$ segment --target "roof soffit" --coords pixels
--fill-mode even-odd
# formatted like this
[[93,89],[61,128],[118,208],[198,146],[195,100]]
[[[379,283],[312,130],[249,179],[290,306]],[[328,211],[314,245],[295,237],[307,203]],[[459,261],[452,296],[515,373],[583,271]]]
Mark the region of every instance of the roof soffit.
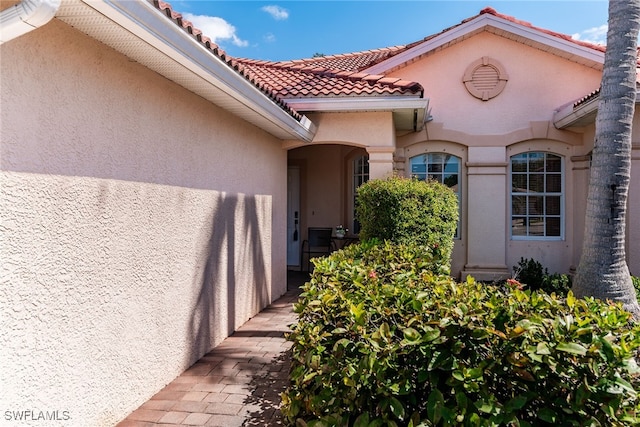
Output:
[[557,34],[552,33],[489,13],[482,13],[474,18],[443,31],[390,58],[363,70],[365,72],[375,74],[383,74],[392,72],[424,57],[454,44],[459,43],[481,32],[485,31],[549,53],[583,65],[595,69],[601,70],[604,62],[604,52],[566,39]]
[[312,123],[305,117],[292,110],[280,100],[274,99],[264,92],[255,84],[205,47],[202,43],[162,12],[149,0],[138,1],[118,0],[63,0],[56,18],[114,49],[194,93],[274,135],[281,139],[299,138],[310,142],[315,131]]

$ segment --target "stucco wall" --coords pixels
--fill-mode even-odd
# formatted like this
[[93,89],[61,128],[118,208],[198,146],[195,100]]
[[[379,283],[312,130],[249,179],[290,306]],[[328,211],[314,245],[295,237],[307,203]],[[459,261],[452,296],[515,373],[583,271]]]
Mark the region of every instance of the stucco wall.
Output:
[[[425,89],[425,97],[429,97],[431,112],[435,123],[444,123],[445,128],[465,132],[471,135],[501,135],[529,126],[529,122],[551,120],[554,110],[568,102],[584,96],[600,86],[600,72],[496,35],[484,32],[457,43],[394,72],[397,77],[420,82]],[[509,78],[502,93],[489,101],[483,101],[470,95],[463,83],[463,77],[468,65],[485,56],[495,59],[503,66]]]
[[66,425],[89,426],[112,425],[131,412],[261,308],[286,291],[285,265],[286,195],[286,153],[277,139],[229,114],[101,44],[55,20],[43,28],[1,46],[0,245],[0,417],[6,422],[5,411],[35,410],[68,412]]
[[[466,264],[466,270],[488,281],[508,273],[521,257],[537,259],[551,271],[568,273],[579,255],[575,226],[582,227],[581,192],[584,187],[584,171],[577,171],[573,157],[588,153],[590,148],[581,132],[558,131],[551,122],[555,109],[596,89],[601,81],[597,71],[493,34],[483,32],[425,57],[393,72],[398,77],[421,82],[425,89],[425,97],[429,97],[432,119],[423,132],[399,138],[398,146],[403,149],[407,160],[417,152],[440,152],[448,146],[468,147],[469,156],[463,160],[462,215],[462,233],[454,252],[453,273],[458,274],[460,265]],[[524,151],[549,151],[563,156],[565,171],[565,231],[563,241],[511,240],[509,156]],[[477,60],[485,56],[497,61],[507,73],[508,79],[503,92],[485,102],[471,95],[462,83],[465,70]]]

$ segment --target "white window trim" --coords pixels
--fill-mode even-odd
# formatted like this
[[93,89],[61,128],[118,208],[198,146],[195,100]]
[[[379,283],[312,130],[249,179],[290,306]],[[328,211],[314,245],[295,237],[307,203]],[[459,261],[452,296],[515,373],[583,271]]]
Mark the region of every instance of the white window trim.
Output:
[[[565,232],[566,216],[565,212],[566,198],[566,171],[565,166],[566,160],[565,156],[555,152],[543,150],[532,150],[515,153],[509,156],[509,163],[508,186],[509,190],[508,205],[508,227],[511,240],[516,241],[565,241]],[[525,153],[540,153],[551,154],[560,157],[561,161],[561,181],[560,206],[560,236],[533,236],[513,235],[513,185],[512,176],[513,172],[512,167],[512,158]],[[558,193],[548,193],[544,192],[543,196],[550,194],[556,195]]]

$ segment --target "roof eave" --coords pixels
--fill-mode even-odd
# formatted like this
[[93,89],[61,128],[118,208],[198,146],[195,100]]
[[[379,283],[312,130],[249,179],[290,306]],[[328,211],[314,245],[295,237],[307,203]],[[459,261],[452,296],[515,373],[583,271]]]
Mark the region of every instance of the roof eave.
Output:
[[[154,5],[147,1],[113,0],[81,0],[86,4],[112,21],[199,77],[232,99],[241,117],[279,138],[294,138],[309,142],[313,139],[316,129],[306,117],[298,120],[221,59],[209,51],[189,34],[163,15]],[[89,27],[85,32],[92,31]],[[267,124],[266,128],[262,125]]]
[[285,99],[286,103],[297,111],[305,112],[389,112],[393,113],[394,121],[398,130],[408,130],[419,131],[423,129],[424,125],[430,118],[428,114],[429,98],[409,97],[343,97],[341,98],[293,98]]
[[[595,123],[600,97],[597,95],[587,101],[576,106],[573,102],[561,108],[554,113],[553,120],[554,126],[558,129],[565,129],[573,127],[582,127]],[[640,91],[636,91],[636,104],[640,103]]]
[[515,35],[530,40],[532,44],[545,46],[549,48],[564,52],[569,57],[575,58],[579,57],[595,66],[601,66],[604,62],[604,52],[585,47],[546,33],[491,14],[481,14],[475,18],[459,25],[409,49],[362,71],[373,74],[384,74],[416,59],[427,53],[446,46],[468,37],[489,27]]

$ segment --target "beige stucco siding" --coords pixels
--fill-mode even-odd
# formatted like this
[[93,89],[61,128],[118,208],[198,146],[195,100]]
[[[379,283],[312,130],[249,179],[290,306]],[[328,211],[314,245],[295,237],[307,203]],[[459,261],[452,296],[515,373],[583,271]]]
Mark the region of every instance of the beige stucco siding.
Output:
[[276,139],[56,20],[43,28],[1,46],[0,209],[0,407],[4,410],[69,411],[69,425],[112,425],[132,411],[269,302],[285,292],[286,153]]
[[[446,129],[453,129],[473,135],[503,135],[530,126],[531,121],[551,121],[554,110],[569,101],[577,99],[598,88],[600,83],[600,74],[597,70],[584,67],[547,53],[484,31],[460,43],[448,47],[394,72],[397,77],[420,82],[425,87],[425,96],[430,99],[431,113],[436,123],[444,123]],[[463,84],[463,77],[467,67],[486,55],[501,64],[509,77],[502,94],[488,101],[483,101],[470,95]]]

